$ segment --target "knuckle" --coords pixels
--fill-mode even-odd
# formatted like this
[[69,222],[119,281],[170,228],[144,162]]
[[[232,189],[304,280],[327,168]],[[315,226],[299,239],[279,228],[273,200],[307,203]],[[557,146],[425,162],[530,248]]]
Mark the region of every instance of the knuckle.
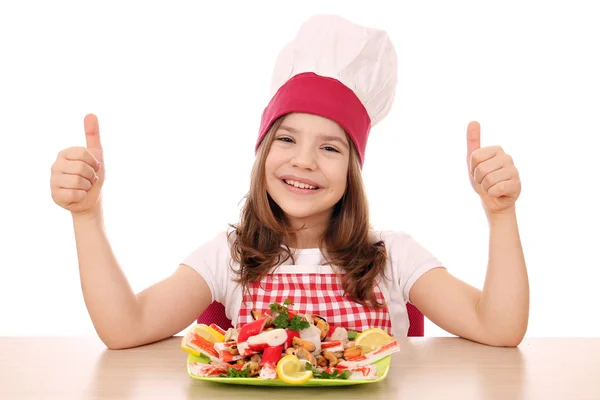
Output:
[[86,158],[87,156],[88,150],[83,147],[78,147],[78,153],[77,153],[79,158],[82,159]]
[[484,180],[486,176],[486,172],[484,167],[482,166],[477,166],[475,170],[475,177],[476,181],[480,183]]
[[87,176],[88,171],[87,166],[85,163],[81,162],[79,162],[77,166],[77,173],[82,175],[83,176]]
[[482,182],[482,186],[485,186],[483,187],[488,188],[492,186],[492,182],[490,176],[489,178],[489,175],[484,178],[483,178]]
[[60,158],[69,159],[76,159],[80,157],[81,152],[83,148],[81,147],[70,147],[65,149],[60,153],[62,153],[62,157]]
[[51,173],[50,182],[52,186],[60,187],[61,179],[62,181],[62,176],[60,172],[57,172],[52,174]]
[[71,147],[60,150],[57,154],[57,159],[59,159],[64,157],[71,151]]
[[63,158],[57,160],[52,164],[51,169],[51,171],[56,174],[58,174],[62,173],[66,164],[66,160]]
[[506,188],[507,182],[504,181],[499,183],[495,186],[495,190],[497,194],[499,194],[504,193]]
[[89,189],[91,186],[90,182],[88,180],[81,176],[77,176],[76,178],[77,182],[77,186],[85,189]]

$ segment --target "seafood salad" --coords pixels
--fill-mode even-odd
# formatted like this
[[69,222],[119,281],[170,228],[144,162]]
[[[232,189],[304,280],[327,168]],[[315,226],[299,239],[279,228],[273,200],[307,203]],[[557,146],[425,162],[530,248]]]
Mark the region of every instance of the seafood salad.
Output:
[[294,305],[287,299],[283,304],[275,303],[270,305],[269,310],[252,312],[253,321],[237,329],[230,328],[226,331],[214,324],[208,325],[198,324],[189,329],[182,339],[181,346],[184,351],[198,356],[202,354],[210,360],[208,364],[196,362],[189,365],[189,369],[192,374],[203,377],[238,377],[264,379],[280,379],[291,384],[303,383],[311,379],[347,379],[354,380],[377,379],[377,372],[374,363],[400,350],[398,342],[386,332],[378,328],[368,329],[362,332],[347,331],[345,328],[332,326],[323,318],[317,315],[299,314],[287,308]]

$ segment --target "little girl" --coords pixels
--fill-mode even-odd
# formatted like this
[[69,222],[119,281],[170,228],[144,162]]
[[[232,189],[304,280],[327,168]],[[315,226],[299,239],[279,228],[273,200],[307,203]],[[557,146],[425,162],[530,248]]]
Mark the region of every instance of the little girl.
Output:
[[520,192],[520,178],[511,158],[499,146],[480,148],[480,128],[475,121],[469,125],[467,135],[467,166],[472,186],[480,198],[490,226],[489,262],[483,291],[473,287],[452,276],[433,255],[405,233],[394,231],[374,231],[370,228],[368,206],[361,175],[369,131],[388,114],[394,100],[397,78],[396,52],[385,31],[360,26],[339,17],[320,14],[303,23],[295,39],[283,49],[277,61],[272,82],[273,95],[262,115],[250,188],[238,223],[192,251],[170,276],[135,295],[114,256],[104,230],[101,195],[105,168],[97,118],[89,114],[84,120],[87,146],[62,150],[52,167],[51,191],[54,202],[72,213],[84,300],[99,337],[111,349],[127,348],[154,342],[177,334],[193,323],[214,300],[224,304],[228,316],[236,328],[252,320],[251,310],[265,311],[271,303],[292,299],[294,312],[320,315],[333,325],[359,332],[374,327],[383,329],[395,336],[408,335],[407,302],[412,303],[430,320],[452,334],[489,345],[514,347],[520,343],[527,329],[529,306],[528,278],[517,226],[515,202]]

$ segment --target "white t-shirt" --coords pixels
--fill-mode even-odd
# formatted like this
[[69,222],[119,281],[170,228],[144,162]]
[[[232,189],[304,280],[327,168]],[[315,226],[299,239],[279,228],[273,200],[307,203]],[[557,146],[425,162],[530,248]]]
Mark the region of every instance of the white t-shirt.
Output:
[[[377,231],[377,238],[385,242],[388,259],[386,265],[386,277],[390,278],[379,282],[390,313],[392,324],[392,332],[394,336],[405,337],[408,331],[409,323],[406,304],[409,300],[410,289],[416,280],[426,272],[437,267],[443,267],[441,262],[409,235],[403,232],[393,231]],[[187,256],[182,262],[195,270],[203,277],[211,291],[213,301],[218,301],[225,306],[227,316],[235,327],[241,306],[243,296],[241,286],[233,280],[237,277],[231,267],[237,269],[239,264],[231,262],[230,244],[226,232],[221,232],[211,240],[200,246]],[[324,259],[319,249],[294,249],[295,253],[296,265],[320,265],[324,263]],[[284,264],[292,264],[289,258]]]

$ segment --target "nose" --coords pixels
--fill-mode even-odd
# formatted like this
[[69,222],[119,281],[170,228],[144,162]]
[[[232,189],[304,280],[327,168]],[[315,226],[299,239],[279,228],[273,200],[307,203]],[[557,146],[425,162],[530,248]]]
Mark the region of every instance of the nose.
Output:
[[301,169],[314,170],[317,168],[316,161],[316,155],[311,147],[307,145],[302,146],[295,146],[295,151],[290,161],[292,165]]

